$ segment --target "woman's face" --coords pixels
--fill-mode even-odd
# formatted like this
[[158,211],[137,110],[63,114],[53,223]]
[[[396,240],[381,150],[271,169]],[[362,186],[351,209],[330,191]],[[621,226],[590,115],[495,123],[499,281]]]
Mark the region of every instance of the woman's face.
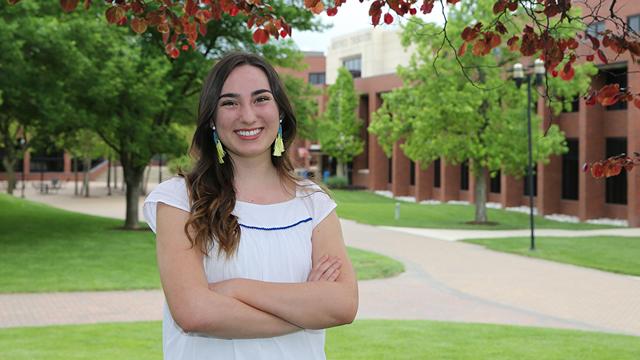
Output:
[[218,135],[226,150],[235,158],[241,157],[248,158],[263,157],[270,158],[271,147],[277,135],[279,124],[279,110],[273,95],[266,75],[261,69],[250,65],[243,65],[237,67],[231,72],[223,85],[220,98],[218,99],[215,124]]

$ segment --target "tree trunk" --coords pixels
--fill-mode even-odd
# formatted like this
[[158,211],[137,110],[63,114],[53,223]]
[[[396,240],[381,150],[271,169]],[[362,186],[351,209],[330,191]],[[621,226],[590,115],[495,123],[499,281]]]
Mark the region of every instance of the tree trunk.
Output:
[[108,161],[107,178],[107,182],[108,196],[110,196],[112,195],[111,190],[111,157],[109,154]]
[[[139,199],[141,192],[141,186],[145,168],[145,166],[133,166],[127,161],[121,161],[121,163],[123,170],[126,187],[126,210],[125,229],[139,229],[139,218],[138,209]],[[125,158],[123,155],[121,158]]]
[[345,167],[343,162],[339,160],[335,160],[337,161],[336,172],[336,176],[341,177],[346,177]]
[[8,124],[3,121],[3,125],[7,125],[2,127],[2,135],[4,150],[4,155],[2,159],[2,162],[6,172],[8,181],[7,192],[10,195],[12,195],[16,185],[16,178],[14,168],[16,161],[16,151],[14,142],[11,140],[15,138],[9,129]]
[[78,174],[77,157],[74,156],[73,161],[74,182],[74,195],[78,196]]
[[84,158],[83,162],[84,162],[84,171],[83,184],[84,194],[85,198],[90,196],[89,187],[89,174],[91,163],[91,159],[87,157],[88,158]]
[[475,174],[475,220],[473,220],[477,223],[485,223],[488,221],[486,204],[487,200],[486,183],[487,174],[488,172],[486,167],[481,167],[479,171]]
[[114,162],[113,160],[113,165],[114,183],[114,189],[118,190],[118,173],[117,162],[117,158]]
[[12,195],[16,186],[16,175],[14,169],[16,162],[15,156],[10,156],[10,154],[14,152],[7,152],[2,160],[3,165],[5,169],[8,181],[7,192],[10,195]]

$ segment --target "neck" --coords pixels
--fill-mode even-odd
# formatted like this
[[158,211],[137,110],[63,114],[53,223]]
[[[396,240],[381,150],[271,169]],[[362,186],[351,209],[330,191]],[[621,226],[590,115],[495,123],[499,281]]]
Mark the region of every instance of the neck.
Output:
[[271,185],[280,183],[280,179],[277,170],[273,165],[269,153],[265,153],[266,156],[262,156],[250,158],[242,158],[237,156],[233,156],[234,170],[234,184],[237,192],[242,193],[250,189],[259,189]]

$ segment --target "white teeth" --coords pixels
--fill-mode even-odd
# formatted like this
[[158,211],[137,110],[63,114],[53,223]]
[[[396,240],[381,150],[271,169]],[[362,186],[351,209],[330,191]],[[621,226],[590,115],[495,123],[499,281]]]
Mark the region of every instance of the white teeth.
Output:
[[256,130],[246,131],[237,131],[238,134],[242,136],[253,136],[261,132],[262,129],[254,129]]

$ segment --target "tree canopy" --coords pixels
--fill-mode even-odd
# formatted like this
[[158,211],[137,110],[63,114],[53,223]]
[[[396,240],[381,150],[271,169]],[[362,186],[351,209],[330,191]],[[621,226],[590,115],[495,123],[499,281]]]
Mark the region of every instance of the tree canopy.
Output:
[[338,163],[338,176],[346,176],[346,164],[356,156],[363,152],[364,148],[364,142],[361,138],[360,133],[363,125],[363,121],[357,117],[356,112],[358,104],[358,97],[355,91],[352,75],[346,68],[342,67],[338,69],[338,75],[335,83],[328,88],[328,100],[325,112],[323,114],[317,127],[318,131],[318,135],[322,148],[323,152],[337,159]]
[[[201,39],[196,49],[174,59],[165,55],[165,47],[162,33],[146,32],[140,35],[133,34],[124,27],[108,26],[99,13],[104,10],[98,3],[87,10],[60,15],[56,8],[55,15],[46,7],[52,4],[26,3],[8,8],[3,2],[2,23],[3,37],[14,36],[17,40],[7,41],[1,45],[9,48],[8,54],[16,54],[16,58],[1,63],[16,65],[10,68],[13,72],[2,77],[2,89],[19,89],[15,97],[3,97],[3,106],[12,110],[2,114],[2,119],[19,119],[22,126],[38,119],[38,133],[59,136],[72,135],[83,129],[95,132],[117,155],[123,168],[126,187],[127,207],[125,228],[138,228],[138,202],[144,169],[154,154],[176,155],[186,153],[189,146],[174,124],[192,124],[196,116],[196,107],[203,80],[217,58],[227,51],[240,49],[260,53],[274,65],[288,67],[297,66],[301,56],[290,41],[260,45],[252,42],[252,34],[241,17],[224,16],[224,21],[206,23],[208,36]],[[318,26],[310,14],[283,3],[276,11],[290,16],[292,24],[302,29],[314,29]],[[16,62],[26,53],[24,62]],[[52,116],[41,116],[44,111]],[[1,66],[0,71],[8,71]]]
[[[542,58],[548,71],[563,71],[569,78],[574,62],[580,58],[607,64],[610,57],[617,57],[628,53],[634,61],[640,54],[640,34],[629,26],[624,19],[617,15],[617,11],[626,4],[624,0],[492,0],[492,18],[482,21],[470,20],[461,34],[464,44],[454,48],[447,29],[447,12],[442,10],[445,22],[441,30],[444,37],[440,50],[447,46],[452,50],[462,53],[471,45],[475,56],[486,56],[492,49],[505,42],[510,50],[525,56],[538,56]],[[260,0],[243,1],[239,0],[109,0],[104,11],[105,17],[109,23],[130,27],[135,32],[141,34],[152,28],[162,36],[166,53],[175,58],[188,49],[197,49],[198,43],[208,35],[210,22],[227,22],[229,17],[241,17],[245,28],[251,29],[253,42],[264,45],[271,38],[280,39],[292,36],[296,21],[302,16],[310,16],[324,12],[329,16],[336,16],[346,0],[327,2],[320,0],[291,1],[277,0],[268,1]],[[373,26],[392,23],[396,17],[411,17],[418,13],[427,14],[433,12],[435,6],[453,9],[457,6],[475,6],[479,0],[369,0],[363,5],[363,12],[367,10]],[[640,93],[633,93],[628,89],[598,91],[594,89],[589,96],[591,102],[631,101],[640,108]],[[598,33],[577,33],[567,36],[563,29],[578,27],[597,22],[606,22],[609,28]],[[60,5],[65,12],[71,12],[80,5],[79,0],[60,0]],[[91,0],[84,0],[83,6],[86,10],[93,6]],[[520,23],[517,28],[506,26],[512,23]],[[11,4],[16,4],[21,0],[7,0]],[[562,69],[556,69],[560,63],[564,63]],[[575,12],[576,7],[582,11]]]
[[[398,72],[403,81],[403,86],[383,95],[383,105],[374,114],[369,130],[376,135],[385,152],[390,155],[395,142],[404,140],[400,147],[409,158],[425,167],[437,158],[444,157],[448,163],[456,164],[468,161],[475,180],[476,222],[486,222],[486,178],[489,173],[494,174],[499,171],[509,175],[523,176],[528,164],[526,111],[527,103],[526,86],[519,90],[503,71],[519,59],[505,49],[506,44],[496,47],[489,56],[478,57],[468,53],[461,56],[449,51],[438,55],[434,50],[442,43],[444,35],[432,24],[424,24],[417,18],[402,31],[403,46],[416,45],[416,50],[407,67],[399,67]],[[546,136],[542,135],[540,116],[533,116],[533,160],[546,162],[551,154],[559,154],[566,151],[564,136],[555,124],[549,127]],[[551,78],[548,82],[549,93],[562,97],[572,98],[588,88],[591,77],[597,70],[589,63],[575,67],[573,78],[569,82]],[[478,0],[474,6],[462,4],[449,13],[449,32],[455,35],[463,32],[469,17],[482,21],[491,18],[491,0]],[[562,103],[552,99],[556,113],[561,110]],[[454,37],[454,45],[464,44],[462,39]],[[460,71],[461,65],[465,72]]]

